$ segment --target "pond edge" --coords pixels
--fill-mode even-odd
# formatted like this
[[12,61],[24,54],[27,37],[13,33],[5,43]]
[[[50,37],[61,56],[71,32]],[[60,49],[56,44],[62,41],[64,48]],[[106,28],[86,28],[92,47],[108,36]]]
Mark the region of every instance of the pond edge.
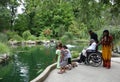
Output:
[[43,72],[34,79],[29,82],[43,82],[48,76],[51,71],[56,68],[56,64],[58,63],[54,63],[50,65],[43,71]]
[[[43,71],[43,72],[34,79],[29,82],[42,82],[47,78],[51,71],[55,69],[57,64],[58,63],[54,63],[50,65]],[[78,58],[74,58],[76,59],[72,59],[73,62],[78,60]]]

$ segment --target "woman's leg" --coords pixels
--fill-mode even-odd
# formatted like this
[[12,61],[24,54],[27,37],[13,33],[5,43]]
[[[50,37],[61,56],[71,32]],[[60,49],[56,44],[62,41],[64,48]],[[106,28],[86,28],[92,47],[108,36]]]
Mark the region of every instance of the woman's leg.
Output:
[[108,49],[107,62],[107,68],[109,69],[111,66],[111,55],[112,49],[111,51],[111,46],[109,46]]
[[106,51],[107,53],[106,48],[107,50],[106,46],[102,46],[102,53],[103,63],[103,67],[106,67],[107,65],[107,63],[106,54],[107,56]]
[[107,64],[106,68],[110,69],[111,65],[111,60],[107,60]]
[[111,47],[109,46],[104,46],[102,50],[103,62],[103,67],[105,67],[109,69],[111,66]]

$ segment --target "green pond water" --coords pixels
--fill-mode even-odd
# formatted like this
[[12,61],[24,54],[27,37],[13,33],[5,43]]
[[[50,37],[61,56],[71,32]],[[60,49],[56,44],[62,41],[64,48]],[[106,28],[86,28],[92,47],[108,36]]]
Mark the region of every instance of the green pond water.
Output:
[[11,59],[10,61],[5,63],[6,64],[0,65],[0,82],[28,82],[33,79],[41,73],[46,67],[54,62],[53,60],[55,57],[55,48],[53,47],[50,48],[41,46],[39,45],[40,46],[25,47],[26,46],[22,47],[18,47],[13,49],[14,54],[13,55],[10,59]]
[[[30,46],[32,47],[25,46],[21,46],[13,48],[12,47],[13,52],[12,52],[13,54],[11,58],[10,57],[10,61],[5,63],[6,64],[0,65],[0,82],[30,82],[32,80],[42,72],[43,72],[46,67],[51,64],[55,62],[56,61],[53,61],[55,57],[55,47],[47,47],[39,45],[37,46]],[[81,51],[83,49],[84,45],[79,43],[79,47],[71,48],[70,49],[74,51],[74,50]]]

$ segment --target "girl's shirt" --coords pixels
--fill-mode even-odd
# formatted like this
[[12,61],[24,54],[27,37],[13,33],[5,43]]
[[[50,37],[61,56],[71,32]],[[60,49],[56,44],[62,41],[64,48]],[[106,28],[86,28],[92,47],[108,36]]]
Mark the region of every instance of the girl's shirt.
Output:
[[61,52],[58,48],[56,51],[56,55],[60,56]]
[[69,49],[66,49],[67,53],[67,58],[71,58],[71,56],[72,58],[71,53]]
[[67,59],[67,51],[63,49],[61,51],[61,56],[63,61],[66,61]]

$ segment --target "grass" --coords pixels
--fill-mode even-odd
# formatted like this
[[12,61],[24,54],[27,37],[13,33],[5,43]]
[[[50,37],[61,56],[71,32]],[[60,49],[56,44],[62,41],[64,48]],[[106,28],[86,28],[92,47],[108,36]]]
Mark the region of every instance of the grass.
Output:
[[10,51],[9,47],[5,44],[0,42],[0,52],[1,54],[5,53],[9,53]]
[[79,52],[77,51],[71,51],[72,57],[72,58],[76,58],[79,57]]

